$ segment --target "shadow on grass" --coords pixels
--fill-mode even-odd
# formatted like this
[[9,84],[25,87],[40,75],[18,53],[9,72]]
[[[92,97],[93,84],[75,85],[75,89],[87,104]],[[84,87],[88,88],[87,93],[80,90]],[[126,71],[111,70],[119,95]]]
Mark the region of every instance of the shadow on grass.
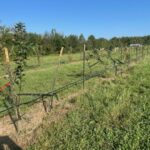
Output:
[[19,146],[8,136],[0,136],[0,150],[4,150],[8,149],[11,150],[24,150]]

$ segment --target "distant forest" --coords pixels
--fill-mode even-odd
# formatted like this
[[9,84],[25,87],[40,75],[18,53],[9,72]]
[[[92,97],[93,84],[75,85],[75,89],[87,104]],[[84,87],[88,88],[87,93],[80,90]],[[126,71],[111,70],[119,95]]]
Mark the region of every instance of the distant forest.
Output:
[[35,33],[29,33],[26,31],[26,27],[24,23],[19,22],[12,27],[8,27],[3,25],[0,25],[0,49],[2,49],[2,47],[6,47],[10,49],[10,50],[14,49],[17,44],[18,38],[25,46],[28,52],[28,55],[34,55],[36,51],[40,52],[41,55],[45,55],[59,52],[62,46],[65,48],[65,52],[67,53],[69,52],[73,53],[81,51],[83,48],[83,44],[86,44],[86,48],[90,50],[91,49],[98,48],[103,48],[110,49],[110,50],[116,47],[126,47],[130,45],[131,44],[135,44],[150,45],[150,35],[141,37],[125,37],[117,38],[119,37],[114,37],[111,39],[99,38],[95,38],[95,36],[93,35],[88,35],[90,36],[86,39],[83,34],[79,35],[79,36],[72,34],[66,36],[60,33],[59,33],[54,29],[53,29],[49,32],[45,32],[43,35]]

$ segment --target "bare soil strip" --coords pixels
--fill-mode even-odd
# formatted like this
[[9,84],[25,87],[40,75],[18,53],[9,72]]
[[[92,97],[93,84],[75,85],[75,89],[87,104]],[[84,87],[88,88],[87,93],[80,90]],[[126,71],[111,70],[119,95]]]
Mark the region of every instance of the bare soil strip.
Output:
[[34,138],[37,134],[37,132],[39,136],[40,129],[43,124],[45,120],[48,124],[51,124],[53,122],[60,121],[67,113],[75,108],[74,102],[70,102],[74,99],[83,94],[83,91],[80,92],[71,94],[67,97],[62,99],[59,101],[54,101],[54,107],[49,114],[45,113],[42,103],[34,104],[34,105],[30,107],[29,111],[25,113],[22,120],[17,122],[19,126],[20,132],[18,133],[17,134],[13,125],[10,120],[10,119],[8,115],[1,118],[0,119],[0,136],[8,136],[16,143],[23,148],[32,144],[33,142],[34,144]]

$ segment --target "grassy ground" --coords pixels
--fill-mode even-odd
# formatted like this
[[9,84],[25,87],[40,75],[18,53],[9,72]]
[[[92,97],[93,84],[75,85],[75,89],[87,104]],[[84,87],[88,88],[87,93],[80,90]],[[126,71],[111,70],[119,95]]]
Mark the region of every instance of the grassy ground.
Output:
[[[52,85],[54,80],[56,79],[55,89],[64,85],[70,82],[77,80],[82,77],[83,71],[82,72],[83,64],[82,57],[83,57],[81,53],[76,53],[78,54],[72,54],[68,55],[66,54],[62,56],[60,66],[57,73],[56,71],[59,61],[58,62],[59,56],[55,55],[45,56],[41,58],[41,65],[39,66],[38,67],[36,57],[32,57],[28,58],[27,62],[27,66],[25,68],[25,75],[24,80],[22,84],[22,91],[20,92],[30,93],[34,93],[38,92],[39,93],[43,92],[44,93],[48,92],[52,90]],[[4,75],[4,70],[5,68],[3,66],[3,70],[1,67],[1,74],[0,87],[9,81],[1,76]],[[93,71],[99,70],[104,68],[104,64],[99,64],[92,68],[92,72]],[[28,101],[34,97],[22,97],[21,102]],[[4,109],[2,97],[0,97],[0,110]],[[86,74],[88,74],[90,70],[89,69],[86,62]],[[91,64],[96,62],[95,60],[91,60],[90,62]],[[15,64],[11,63],[11,67],[13,68]],[[64,91],[63,95],[67,94]],[[17,87],[16,90],[17,92]]]
[[[76,53],[78,54],[65,54],[61,59],[61,63],[57,76],[56,70],[58,63],[58,55],[55,55],[45,56],[41,58],[41,64],[39,67],[37,64],[37,58],[35,57],[29,57],[27,61],[27,65],[25,69],[25,75],[21,93],[22,92],[27,92],[34,93],[39,92],[37,93],[43,92],[45,93],[51,91],[52,87],[53,79],[54,81],[56,77],[56,83],[55,88],[57,88],[63,86],[63,85],[76,80],[82,77],[82,68],[83,64],[82,57],[83,57],[81,53]],[[100,53],[101,57],[104,62],[99,64],[95,66],[91,69],[92,72],[97,71],[103,70],[106,66],[112,67],[113,65],[111,60],[107,58],[108,53],[104,52]],[[1,77],[5,74],[4,71],[5,67],[1,67],[0,70],[0,78],[1,76],[0,82],[0,88],[4,83],[8,82],[8,80]],[[117,58],[122,59],[120,58],[121,54],[120,51],[114,51],[112,54],[113,58]],[[21,97],[21,102],[29,101],[30,100],[34,98],[32,97]],[[0,97],[0,110],[4,109],[2,97]],[[87,75],[90,71],[88,67],[87,62],[85,70]],[[114,74],[114,70],[110,70],[112,71],[107,71],[107,74],[110,75]],[[92,59],[91,61],[90,59],[90,64],[92,64],[96,62],[96,60]],[[66,92],[66,91],[62,93],[60,94],[65,96]],[[13,68],[15,64],[11,63],[11,67]],[[135,58],[135,54],[133,50],[132,53],[133,56],[133,53]],[[126,68],[126,65],[122,66],[122,67]],[[78,90],[79,86],[75,88]],[[67,91],[68,93],[71,91]],[[16,90],[17,92],[17,87]]]
[[[82,64],[80,56],[82,54],[74,54],[70,56],[66,55],[63,55],[61,62],[62,62],[60,67],[58,71],[58,75],[56,73],[56,69],[58,64],[58,58],[60,58],[56,55],[45,56],[41,58],[41,65],[39,66],[38,67],[36,57],[32,57],[28,58],[27,63],[27,65],[25,69],[25,75],[22,88],[22,92],[29,92],[31,93],[40,92],[38,93],[42,92],[47,93],[45,92],[51,91],[52,86],[52,82],[55,78],[56,74],[58,76],[57,80],[56,79],[56,84],[55,88],[62,85],[75,79],[76,78],[72,76],[68,76],[68,74],[72,74],[76,72],[80,72],[80,68]],[[8,80],[1,77],[0,82],[0,86],[4,85]],[[28,97],[26,98],[22,98],[22,101],[28,100],[34,97]],[[4,75],[4,67],[2,67],[1,70],[1,76]],[[2,97],[0,97],[0,106],[4,106],[2,104]],[[12,68],[15,66],[13,65],[15,64],[11,63]]]
[[75,150],[79,149],[90,150],[99,150],[97,149],[111,150],[115,149],[122,150],[148,150],[150,146],[150,139],[149,135],[150,131],[150,113],[149,115],[150,104],[149,100],[150,100],[150,61],[149,57],[147,57],[131,70],[129,74],[127,73],[122,77],[118,77],[111,81],[95,79],[88,82],[86,86],[90,89],[88,93],[84,97],[80,97],[77,102],[77,109],[67,114],[63,121],[61,122],[54,123],[50,125],[45,124],[43,128],[43,133],[37,137],[37,143],[28,148],[28,150],[39,150],[44,149],[59,150]]

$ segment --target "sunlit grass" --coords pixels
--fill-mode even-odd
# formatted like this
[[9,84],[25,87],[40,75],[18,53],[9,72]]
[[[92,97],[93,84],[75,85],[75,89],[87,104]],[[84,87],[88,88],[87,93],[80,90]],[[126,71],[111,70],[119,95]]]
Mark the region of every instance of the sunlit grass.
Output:
[[150,61],[148,58],[139,64],[132,70],[128,76],[123,77],[119,77],[114,80],[110,81],[106,81],[95,79],[88,83],[87,82],[87,86],[91,87],[88,93],[89,94],[85,94],[84,101],[81,96],[78,100],[78,108],[66,116],[63,121],[55,123],[54,122],[52,126],[46,125],[43,128],[43,133],[37,137],[37,143],[27,149],[33,150],[44,149],[68,149],[68,150],[72,149],[76,150],[77,149],[109,149],[107,150],[116,149],[131,149],[135,150],[140,149],[148,149],[150,145],[149,144],[149,110],[150,102],[149,104],[150,94],[150,75],[149,77],[150,71],[149,67]]

